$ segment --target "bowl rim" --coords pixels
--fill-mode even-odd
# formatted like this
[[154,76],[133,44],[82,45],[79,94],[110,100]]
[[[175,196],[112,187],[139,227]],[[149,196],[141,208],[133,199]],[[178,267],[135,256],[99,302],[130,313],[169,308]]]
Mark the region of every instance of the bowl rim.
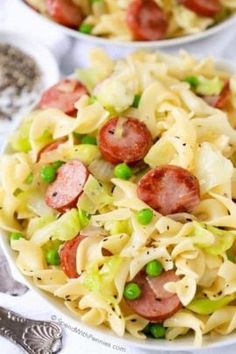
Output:
[[203,31],[176,38],[166,39],[155,41],[124,41],[113,39],[104,38],[81,33],[80,32],[60,24],[53,21],[49,18],[41,14],[35,10],[23,0],[15,0],[20,4],[33,15],[33,14],[38,17],[55,27],[66,34],[73,38],[82,40],[94,45],[113,46],[124,48],[136,49],[159,48],[163,48],[179,46],[185,44],[194,42],[211,36],[223,30],[236,23],[236,13],[231,15],[223,21]]
[[[83,330],[88,333],[101,338],[112,344],[117,343],[122,346],[133,347],[143,350],[154,351],[160,350],[164,352],[169,351],[175,352],[184,351],[198,352],[205,349],[225,347],[236,343],[236,333],[232,333],[227,336],[215,336],[213,343],[209,335],[203,337],[203,344],[200,348],[193,345],[193,336],[191,335],[180,337],[173,341],[149,339],[142,340],[135,338],[131,335],[126,333],[123,337],[118,337],[111,329],[100,326],[91,326],[82,322],[80,318],[69,311],[63,303],[53,295],[35,286],[31,278],[21,273],[15,262],[17,253],[11,249],[8,239],[6,231],[0,229],[0,245],[3,250],[13,274],[16,279],[25,284],[33,291],[35,292],[46,301],[48,306],[50,306],[56,313],[61,315],[60,319],[65,319],[67,323],[72,324],[80,330]],[[232,74],[236,74],[236,64],[231,60],[219,59],[215,59],[216,64],[219,68],[227,71]],[[7,152],[9,143],[9,136],[13,130],[16,130],[25,116],[23,116],[5,138],[0,150],[0,157]],[[190,337],[191,343],[189,340]]]

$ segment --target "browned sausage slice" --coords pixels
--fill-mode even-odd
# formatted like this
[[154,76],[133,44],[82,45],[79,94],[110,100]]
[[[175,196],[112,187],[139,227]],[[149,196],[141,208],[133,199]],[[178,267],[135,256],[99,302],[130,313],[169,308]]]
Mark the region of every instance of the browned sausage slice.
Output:
[[83,19],[83,16],[81,8],[77,5],[74,4],[72,0],[46,0],[46,6],[48,15],[56,22],[65,26],[72,28],[77,28],[81,23]]
[[219,95],[205,96],[203,96],[203,98],[207,103],[213,107],[220,109],[224,109],[225,106],[230,97],[231,94],[230,85],[229,81],[227,81],[224,86],[223,89]]
[[163,10],[159,7],[155,1],[151,0],[133,0],[129,6],[127,10],[126,16],[126,20],[127,24],[131,31],[135,40],[152,41],[162,39],[165,35],[167,31],[168,26],[168,22],[167,17]]
[[85,236],[78,235],[78,236],[73,239],[66,242],[65,243],[61,249],[59,253],[61,264],[62,269],[69,278],[75,278],[79,276],[76,269],[76,257],[77,249],[80,243],[85,237]]
[[[150,278],[146,277],[144,272],[140,272],[132,281],[138,284],[141,289],[141,295],[138,299],[134,300],[126,300],[126,301],[135,313],[152,322],[159,322],[164,320],[170,317],[178,311],[182,306],[179,299],[177,295],[169,292],[163,289],[164,284],[171,282],[175,282],[179,280],[174,271],[168,271],[163,273],[159,276],[155,278]],[[150,286],[150,282],[152,282],[153,286]]]
[[56,108],[61,110],[68,115],[72,115],[76,113],[76,108],[75,110],[74,104],[80,99],[82,95],[87,94],[87,91],[84,85],[78,81],[74,79],[63,79],[55,85],[50,88],[44,92],[38,106],[42,109],[52,108]]
[[180,5],[181,4],[190,10],[201,16],[210,17],[214,17],[221,9],[220,1],[218,0],[179,0]]
[[164,215],[166,215],[181,212],[188,212],[193,210],[200,202],[200,186],[197,178],[185,169],[177,166],[169,165],[162,165],[150,171],[142,177],[138,184],[137,191],[138,197],[154,209]]
[[44,153],[47,153],[55,150],[62,144],[66,141],[66,138],[63,138],[59,139],[48,144],[41,149],[38,153],[37,161],[39,161],[41,157]]
[[113,164],[116,164],[121,162],[132,163],[140,161],[147,153],[152,143],[152,137],[146,125],[137,119],[133,118],[114,117],[105,124],[101,129],[99,133],[99,147],[101,151],[103,158]]
[[79,197],[83,190],[85,184],[88,177],[89,173],[87,169],[80,160],[71,160],[60,167],[57,171],[57,175],[55,181],[50,184],[47,189],[45,197],[46,204],[50,207],[55,209],[59,211],[59,212],[63,212],[76,206]]

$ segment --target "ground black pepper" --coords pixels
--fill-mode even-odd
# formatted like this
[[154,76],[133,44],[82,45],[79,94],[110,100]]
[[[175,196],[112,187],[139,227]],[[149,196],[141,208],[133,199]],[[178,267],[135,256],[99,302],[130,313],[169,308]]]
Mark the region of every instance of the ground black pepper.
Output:
[[40,71],[34,59],[17,48],[9,44],[0,44],[0,120],[11,120],[15,114],[20,112],[24,108],[32,104],[37,99],[42,83]]

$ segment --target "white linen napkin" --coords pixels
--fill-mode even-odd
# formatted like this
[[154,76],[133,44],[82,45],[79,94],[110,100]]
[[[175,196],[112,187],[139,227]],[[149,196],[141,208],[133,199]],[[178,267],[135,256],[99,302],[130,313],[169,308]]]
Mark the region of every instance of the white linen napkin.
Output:
[[[91,45],[73,40],[69,38],[50,24],[45,22],[38,16],[20,6],[18,1],[14,0],[0,0],[1,4],[0,21],[0,29],[8,29],[23,33],[29,34],[39,41],[45,44],[54,54],[57,58],[61,68],[63,76],[70,73],[78,66],[86,64],[87,58],[87,50]],[[148,353],[147,351],[129,347],[124,343],[120,344],[115,338],[109,341],[98,335],[96,339],[89,335],[89,332],[79,334],[68,328],[69,324],[64,322],[65,336],[64,334],[62,354],[88,353],[93,354],[114,354],[112,353],[143,354]],[[13,310],[31,318],[46,320],[55,319],[61,323],[62,316],[58,313],[43,299],[37,294],[30,290],[25,295],[18,297],[12,297],[8,295],[0,293],[0,305]],[[209,54],[213,56],[220,56],[225,58],[236,59],[236,29],[232,27],[223,33],[206,40],[183,46],[188,49],[199,55]],[[0,352],[3,354],[17,354],[21,352],[18,348],[5,339],[0,337]],[[128,50],[124,53],[114,48],[106,48],[113,57],[118,57],[124,54],[127,54]],[[222,354],[222,349],[199,350],[198,353],[205,354]],[[232,346],[223,348],[224,354],[235,354],[235,346]],[[158,354],[172,354],[175,352],[163,352],[157,351]],[[187,352],[178,352],[178,354],[183,354]],[[169,51],[176,51],[176,48]]]

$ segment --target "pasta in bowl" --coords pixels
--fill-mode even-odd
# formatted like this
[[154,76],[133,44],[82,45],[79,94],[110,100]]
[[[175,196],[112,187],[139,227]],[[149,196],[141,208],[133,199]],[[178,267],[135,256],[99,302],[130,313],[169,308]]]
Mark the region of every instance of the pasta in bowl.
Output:
[[[183,52],[177,56],[148,52],[136,52],[124,59],[113,61],[101,50],[97,49],[91,53],[91,67],[77,70],[74,77],[63,80],[44,93],[39,102],[38,109],[30,113],[10,139],[1,160],[0,226],[3,234],[5,248],[13,251],[16,265],[34,286],[49,294],[49,299],[64,313],[66,308],[81,323],[97,327],[105,334],[109,327],[119,338],[129,332],[128,342],[151,349],[163,348],[163,339],[177,342],[165,342],[165,350],[180,346],[185,349],[192,345],[189,339],[178,339],[192,333],[195,346],[203,345],[205,336],[212,346],[227,342],[223,336],[228,335],[234,341],[236,306],[235,273],[235,226],[235,162],[236,133],[235,128],[236,85],[235,68],[229,63],[223,67],[209,58],[198,60]],[[208,334],[218,334],[213,341]]]
[[129,45],[142,44],[144,46],[149,44],[159,46],[179,44],[185,42],[204,37],[204,36],[219,31],[230,23],[235,12],[236,4],[234,0],[212,0],[208,1],[196,0],[105,0],[89,1],[91,0],[25,0],[25,3],[34,10],[65,30],[71,35],[79,38],[106,44],[110,42],[121,45]]

